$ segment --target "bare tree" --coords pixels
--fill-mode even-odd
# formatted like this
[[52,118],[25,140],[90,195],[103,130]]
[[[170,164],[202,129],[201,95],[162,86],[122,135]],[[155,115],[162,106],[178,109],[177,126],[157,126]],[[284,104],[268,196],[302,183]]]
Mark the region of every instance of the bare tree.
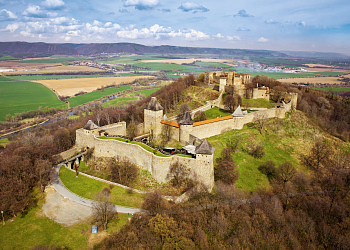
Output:
[[175,186],[178,186],[182,184],[183,180],[185,180],[188,176],[190,172],[190,169],[184,165],[178,162],[174,162],[170,167],[170,170],[167,176],[167,178],[172,178],[172,181]]
[[108,108],[104,110],[104,113],[105,119],[108,125],[110,124],[110,119],[109,108]]
[[266,124],[268,116],[267,115],[265,112],[256,112],[254,115],[254,121],[257,123],[259,130],[260,133],[262,136],[264,128]]
[[118,220],[118,216],[117,211],[115,205],[111,203],[110,192],[110,191],[106,186],[103,190],[98,192],[95,197],[96,202],[93,205],[93,214],[95,219],[98,224],[103,226],[104,230],[108,229],[107,228],[108,222],[113,219],[113,218]]
[[137,135],[137,127],[135,123],[130,123],[127,127],[127,136],[133,138]]
[[161,145],[163,148],[170,140],[172,136],[173,132],[173,131],[172,127],[167,125],[163,125],[162,127],[161,138],[162,136]]

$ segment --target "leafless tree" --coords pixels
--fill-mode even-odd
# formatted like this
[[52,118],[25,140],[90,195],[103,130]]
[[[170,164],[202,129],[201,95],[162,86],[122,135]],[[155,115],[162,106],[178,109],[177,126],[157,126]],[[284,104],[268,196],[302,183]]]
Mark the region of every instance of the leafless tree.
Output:
[[127,136],[133,138],[137,135],[137,127],[135,123],[130,123],[127,127]]
[[268,116],[267,115],[265,112],[256,112],[254,115],[254,121],[257,123],[259,130],[260,133],[262,136],[264,128],[266,124]]
[[108,125],[110,124],[110,118],[109,109],[108,108],[104,110],[104,113],[105,119]]
[[175,186],[178,186],[182,184],[183,180],[187,178],[190,172],[190,169],[184,165],[178,162],[175,162],[170,166],[170,170],[167,176],[167,178],[171,178]]
[[96,221],[98,224],[103,226],[104,230],[108,229],[107,228],[108,222],[114,218],[118,217],[117,211],[115,206],[111,201],[110,195],[110,191],[108,188],[104,188],[103,190],[98,192],[95,197],[96,202],[93,205],[93,211],[94,217]]
[[161,138],[162,136],[161,141],[161,146],[164,147],[170,140],[172,136],[173,132],[173,131],[172,127],[167,125],[163,125],[162,127]]

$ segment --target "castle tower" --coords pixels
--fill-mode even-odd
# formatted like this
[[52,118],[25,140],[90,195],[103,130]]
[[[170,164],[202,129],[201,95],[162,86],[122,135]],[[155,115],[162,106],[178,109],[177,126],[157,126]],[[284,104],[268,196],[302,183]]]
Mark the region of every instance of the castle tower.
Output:
[[153,130],[154,136],[157,137],[161,132],[161,125],[160,121],[162,120],[164,108],[161,106],[156,97],[151,97],[150,101],[145,105],[144,110],[144,131],[145,133],[151,131],[149,130]]
[[191,112],[189,111],[187,111],[183,116],[179,123],[180,125],[179,136],[179,140],[181,144],[186,144],[188,141],[189,143],[189,138],[192,131],[193,123],[194,123],[191,117]]
[[195,151],[196,155],[197,167],[193,170],[198,177],[201,183],[202,183],[211,191],[214,185],[214,171],[213,156],[215,149],[215,148],[211,146],[209,142],[205,139],[200,145],[196,147]]

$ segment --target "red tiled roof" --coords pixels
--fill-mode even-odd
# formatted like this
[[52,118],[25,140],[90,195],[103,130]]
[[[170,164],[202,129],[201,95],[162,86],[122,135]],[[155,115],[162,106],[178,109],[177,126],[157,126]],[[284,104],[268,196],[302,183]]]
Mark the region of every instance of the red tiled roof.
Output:
[[164,124],[179,128],[180,126],[180,124],[178,123],[173,122],[165,120],[161,120],[160,122]]
[[193,123],[193,127],[196,126],[207,124],[215,122],[220,121],[231,119],[233,119],[232,115],[228,115],[230,116],[221,117],[208,120],[197,122]]

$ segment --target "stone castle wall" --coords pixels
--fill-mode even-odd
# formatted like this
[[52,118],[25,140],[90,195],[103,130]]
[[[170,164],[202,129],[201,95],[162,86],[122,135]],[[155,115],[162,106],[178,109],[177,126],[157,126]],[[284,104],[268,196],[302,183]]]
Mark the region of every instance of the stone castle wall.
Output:
[[159,157],[137,145],[123,142],[112,139],[98,139],[95,134],[86,134],[84,129],[76,130],[77,140],[81,148],[83,146],[95,149],[94,153],[96,157],[111,157],[120,158],[127,157],[130,161],[148,171],[152,174],[153,178],[159,182],[168,182],[170,179],[168,175],[172,164],[178,161],[186,166],[191,170],[190,174],[190,178],[201,182],[211,190],[214,184],[213,155],[197,155],[197,159],[177,156],[165,157]]

